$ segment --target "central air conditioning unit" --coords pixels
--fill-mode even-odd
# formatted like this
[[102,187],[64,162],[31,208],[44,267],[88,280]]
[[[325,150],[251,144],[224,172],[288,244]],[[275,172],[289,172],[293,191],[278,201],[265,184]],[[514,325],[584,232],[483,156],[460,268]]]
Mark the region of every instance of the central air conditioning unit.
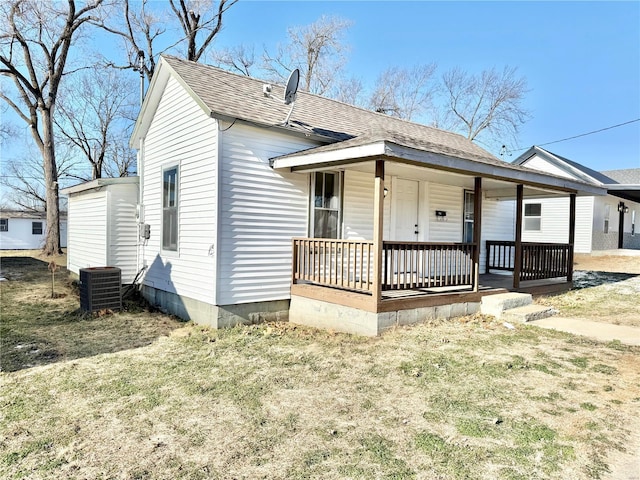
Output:
[[79,269],[80,283],[80,306],[83,311],[92,312],[102,310],[122,310],[121,279],[121,269],[114,267],[94,267]]

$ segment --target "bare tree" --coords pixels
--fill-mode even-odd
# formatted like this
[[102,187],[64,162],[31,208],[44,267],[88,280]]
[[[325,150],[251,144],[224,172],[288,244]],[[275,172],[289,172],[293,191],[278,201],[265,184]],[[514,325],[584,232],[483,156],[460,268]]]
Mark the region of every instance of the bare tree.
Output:
[[[127,59],[125,65],[108,62],[110,66],[120,69],[141,69],[149,82],[155,70],[158,55],[166,51],[170,51],[186,43],[186,52],[182,56],[188,60],[197,61],[203,56],[222,27],[224,14],[239,0],[220,0],[216,2],[212,0],[169,0],[170,10],[158,8],[151,0],[137,0],[138,8],[132,8],[131,0],[116,0],[115,7],[122,7],[122,16],[113,21],[100,20],[95,23],[109,32],[118,36],[124,41],[127,52]],[[171,45],[161,44],[161,37],[177,22],[184,35]],[[140,54],[144,54],[145,62],[140,62]]]
[[330,91],[346,62],[345,54],[348,48],[343,39],[344,34],[351,25],[351,21],[338,17],[324,15],[319,19],[310,25],[294,27],[288,29],[289,42],[285,45],[279,45],[274,56],[265,51],[263,59],[263,67],[274,81],[283,83],[292,69],[299,68],[301,75],[301,90],[323,95]]
[[369,108],[377,112],[383,113],[400,118],[411,120],[420,115],[432,107],[433,97],[437,87],[431,81],[437,66],[433,64],[418,65],[411,68],[392,67],[385,70],[378,78],[369,101]]
[[[186,52],[186,60],[197,61],[202,57],[214,38],[222,28],[223,15],[229,8],[235,4],[239,0],[219,0],[217,9],[213,9],[213,4],[212,0],[169,0],[171,7],[179,22],[184,33],[187,45]],[[201,32],[205,35],[201,42],[196,39]]]
[[229,48],[221,49],[213,53],[213,63],[218,66],[227,69],[227,70],[247,76],[252,76],[252,69],[255,64],[255,55],[254,48],[242,45]]
[[364,90],[364,86],[361,80],[355,77],[348,78],[339,78],[329,93],[329,97],[347,104],[361,106],[363,102],[361,101]]
[[[115,69],[95,67],[77,75],[73,82],[69,81],[61,92],[63,96],[59,104],[56,123],[65,139],[79,151],[92,167],[92,179],[101,178],[107,169],[111,173],[114,169],[120,173],[118,162],[122,159],[122,152],[119,146],[121,142],[127,143],[124,138],[130,126],[128,119],[132,115],[128,112],[133,109],[132,93],[136,91],[133,80],[125,80]],[[116,165],[107,167],[111,162]]]
[[528,91],[525,77],[517,77],[517,68],[505,67],[501,73],[494,68],[484,71],[477,75],[473,75],[456,68],[445,73],[442,78],[448,109],[451,113],[448,118],[444,118],[444,127],[456,130],[465,135],[468,139],[477,141],[481,134],[487,135],[494,141],[501,139],[501,143],[506,143],[505,136],[515,139],[520,128],[530,117],[530,113],[521,106],[525,95]]
[[57,167],[53,115],[61,82],[66,71],[69,53],[80,28],[91,19],[91,14],[104,0],[96,0],[78,9],[75,0],[69,0],[65,3],[30,0],[13,0],[2,3],[2,13],[6,20],[0,28],[0,73],[13,81],[17,94],[17,99],[2,91],[0,97],[29,125],[33,139],[41,154],[46,189],[45,193],[48,229],[43,252],[47,255],[60,253],[58,168]]

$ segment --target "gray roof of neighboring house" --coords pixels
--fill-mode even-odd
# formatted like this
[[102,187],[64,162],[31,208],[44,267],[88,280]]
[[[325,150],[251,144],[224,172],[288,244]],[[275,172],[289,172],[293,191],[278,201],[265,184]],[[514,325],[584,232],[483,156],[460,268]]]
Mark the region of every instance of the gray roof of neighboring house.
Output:
[[300,91],[288,126],[281,125],[290,108],[281,101],[284,87],[272,84],[271,99],[263,94],[263,86],[266,82],[230,72],[214,67],[169,56],[162,56],[163,60],[178,74],[195,95],[202,100],[214,116],[237,118],[264,126],[276,127],[321,137],[327,143],[342,142],[349,139],[377,132],[412,139],[431,152],[494,164],[505,165],[502,161],[461,135],[389,116],[309,93]]
[[607,184],[616,183],[616,182],[601,172],[596,171],[589,168],[576,162],[542,148],[534,145],[512,162],[512,163],[520,166],[536,154],[559,168],[566,170],[562,164],[564,163],[579,171],[577,172],[571,172],[577,177],[585,181],[593,183],[590,178],[595,180],[603,184]]
[[[35,219],[46,219],[46,215],[47,215],[45,211],[36,211],[14,210],[2,210],[0,213],[0,217],[12,219],[12,218]],[[61,219],[66,219],[68,213],[64,212],[60,212],[59,215]]]
[[634,169],[626,169],[614,170],[602,171],[601,173],[612,179],[615,183],[624,184],[635,184],[640,185],[640,168],[636,168]]

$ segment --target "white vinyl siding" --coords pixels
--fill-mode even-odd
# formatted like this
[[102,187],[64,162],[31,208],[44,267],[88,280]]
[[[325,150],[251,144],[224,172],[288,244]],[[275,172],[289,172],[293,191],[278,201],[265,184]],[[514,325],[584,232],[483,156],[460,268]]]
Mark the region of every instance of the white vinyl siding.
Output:
[[102,186],[100,190],[92,190],[71,194],[69,198],[69,243],[67,253],[68,269],[78,275],[80,268],[111,266],[120,268],[122,272],[122,283],[132,283],[137,271],[136,257],[137,239],[137,229],[135,216],[138,190],[136,184]]
[[[7,250],[39,249],[43,247],[46,237],[47,225],[45,217],[36,219],[32,218],[14,217],[8,215],[4,218],[6,221],[7,230],[0,230],[0,249]],[[60,235],[61,245],[63,248],[67,246],[66,227],[66,218],[60,220]],[[34,234],[34,222],[42,224],[42,234]]]
[[515,202],[483,198],[482,207],[481,234],[480,259],[480,272],[484,274],[486,262],[486,240],[499,241],[514,241],[515,237]]
[[[523,229],[522,236],[523,241],[532,242],[567,243],[569,232],[569,207],[570,201],[568,197],[553,198],[530,200],[525,200],[523,204],[541,204],[540,230],[534,231]],[[591,215],[594,197],[576,197],[576,225],[574,249],[575,253],[591,253]]]
[[69,199],[67,268],[78,275],[81,268],[108,266],[116,266],[108,264],[107,253],[107,192],[105,188],[101,190],[85,192],[81,194],[72,194]]
[[309,221],[309,189],[310,175],[275,171],[270,167],[269,158],[315,146],[310,140],[283,135],[272,129],[267,130],[237,123],[222,133],[222,159],[220,177],[219,271],[218,304],[222,305],[288,299],[290,294],[292,247],[292,237],[307,237]]
[[543,172],[567,178],[574,179],[579,178],[541,158],[536,155],[524,163],[523,166]]
[[[430,183],[428,184],[428,209],[427,213],[429,221],[429,241],[434,242],[462,242],[463,218],[463,189],[459,187]],[[440,220],[436,216],[436,211],[445,211],[447,215]]]
[[[354,171],[346,171],[344,177],[343,238],[353,240],[373,240],[374,202],[374,174]],[[383,236],[385,240],[390,238],[390,204],[392,196],[391,189],[391,181],[388,177],[385,182],[388,193],[384,200],[383,229]]]
[[[187,93],[176,79],[171,76],[165,88],[144,142],[143,196],[144,222],[150,225],[151,237],[141,249],[142,260],[149,267],[144,277],[145,285],[208,303],[215,303],[215,263],[214,258],[217,215],[217,181],[218,125],[216,120],[209,117]],[[178,251],[162,251],[162,173],[164,169],[179,165]]]

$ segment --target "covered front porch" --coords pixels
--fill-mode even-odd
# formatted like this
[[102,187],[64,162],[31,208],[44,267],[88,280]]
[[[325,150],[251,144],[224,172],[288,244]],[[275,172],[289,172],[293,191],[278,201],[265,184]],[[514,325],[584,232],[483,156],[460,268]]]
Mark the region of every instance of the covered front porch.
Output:
[[[376,334],[394,324],[410,323],[431,317],[453,317],[477,312],[482,296],[511,291],[546,293],[572,288],[573,246],[575,235],[575,199],[580,190],[566,181],[501,162],[494,164],[457,160],[404,148],[392,153],[387,142],[383,142],[382,153],[371,158],[373,148],[327,155],[323,152],[287,156],[275,160],[274,167],[310,174],[312,187],[316,172],[343,172],[339,203],[344,207],[336,216],[339,226],[335,229],[342,238],[296,238],[292,239],[291,321],[348,331]],[[557,195],[570,197],[567,219],[570,225],[567,242],[559,244],[522,242],[524,199]],[[418,207],[414,213],[406,199],[412,182],[417,184]],[[362,317],[366,328],[342,328],[342,323],[351,323],[354,317]],[[369,233],[360,218],[366,210],[371,216]],[[324,201],[316,195],[316,205]],[[357,214],[353,204],[360,206]]]

